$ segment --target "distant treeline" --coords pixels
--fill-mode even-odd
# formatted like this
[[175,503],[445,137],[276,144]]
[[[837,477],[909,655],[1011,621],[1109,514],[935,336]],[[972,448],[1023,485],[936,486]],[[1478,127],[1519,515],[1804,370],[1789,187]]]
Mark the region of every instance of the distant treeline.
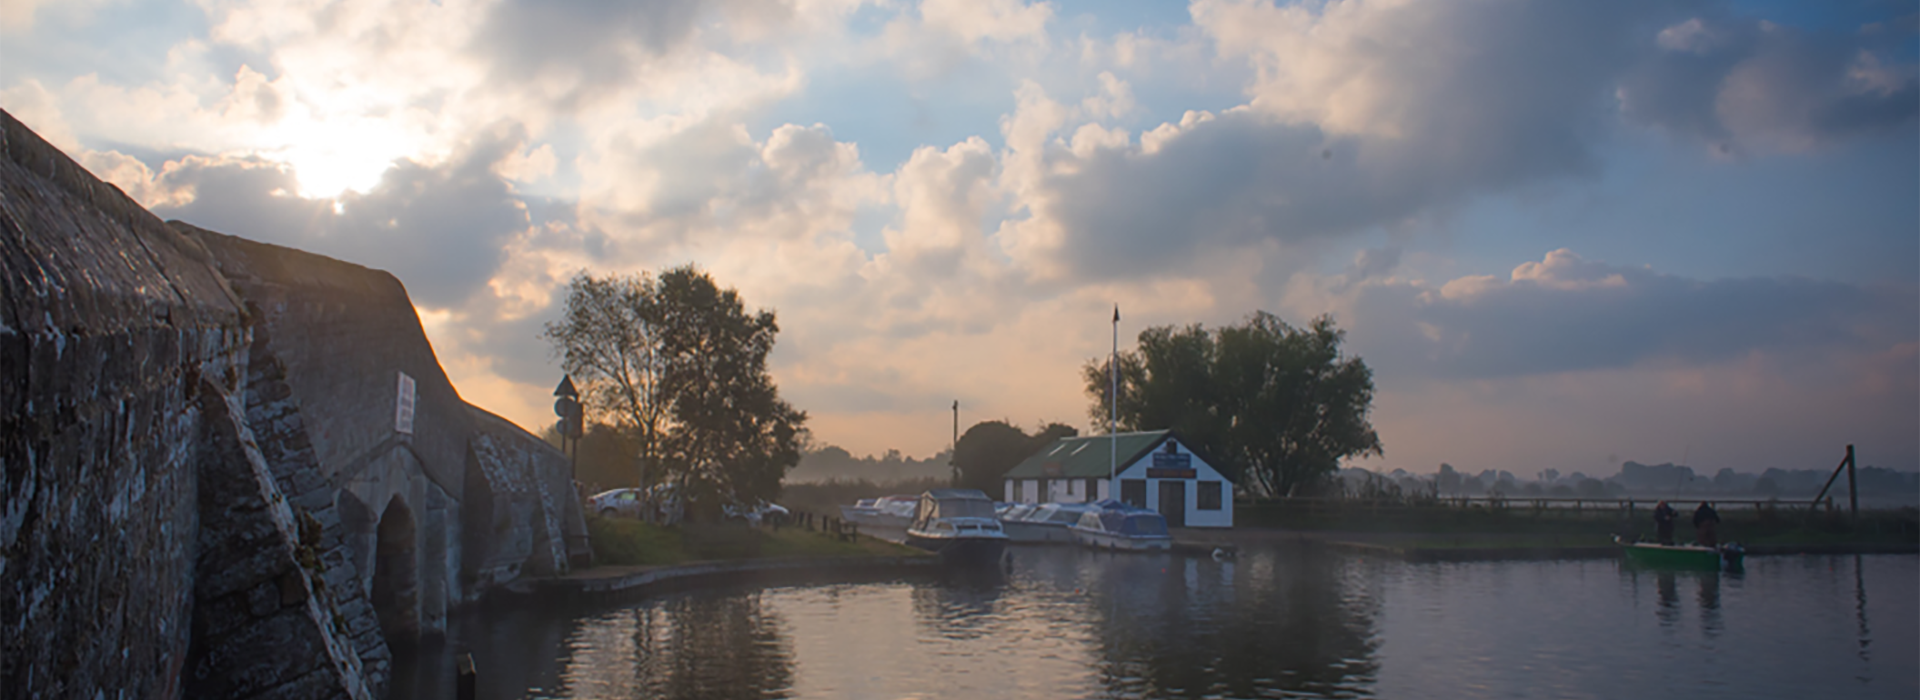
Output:
[[890,449],[877,458],[872,455],[857,457],[841,447],[827,445],[803,452],[799,464],[787,474],[786,482],[790,484],[836,480],[861,480],[879,483],[927,479],[951,479],[950,450],[944,450],[924,459],[905,457],[898,450]]
[[[905,458],[898,450],[888,450],[881,456],[856,457],[843,448],[828,445],[803,451],[798,465],[786,473],[784,482],[790,484],[835,480],[872,482],[880,484],[931,479],[950,480],[949,451],[944,450],[924,459]],[[580,443],[577,477],[590,492],[637,485],[639,481],[638,443],[629,433],[601,423],[590,423]],[[561,443],[554,425],[548,425],[542,435],[550,444]]]
[[[1774,468],[1755,474],[1723,468],[1709,476],[1686,466],[1664,463],[1652,466],[1627,460],[1615,475],[1591,476],[1577,471],[1564,474],[1555,469],[1544,469],[1537,478],[1523,478],[1503,470],[1485,470],[1473,474],[1443,463],[1435,474],[1418,474],[1399,469],[1381,473],[1360,469],[1346,469],[1341,472],[1344,490],[1351,495],[1386,483],[1405,493],[1429,492],[1442,496],[1480,496],[1501,495],[1509,497],[1619,498],[1645,496],[1713,495],[1727,498],[1796,500],[1813,498],[1832,474],[1831,470],[1785,470]],[[1860,495],[1878,500],[1920,501],[1920,474],[1866,465],[1855,472]],[[1830,495],[1845,498],[1845,475],[1837,480]]]

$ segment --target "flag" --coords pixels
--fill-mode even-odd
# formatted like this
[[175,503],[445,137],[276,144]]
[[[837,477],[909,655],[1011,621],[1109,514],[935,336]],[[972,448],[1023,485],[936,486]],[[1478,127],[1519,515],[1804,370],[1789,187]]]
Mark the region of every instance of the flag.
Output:
[[1120,319],[1120,316],[1118,308],[1116,303],[1114,309],[1113,322],[1117,324]]

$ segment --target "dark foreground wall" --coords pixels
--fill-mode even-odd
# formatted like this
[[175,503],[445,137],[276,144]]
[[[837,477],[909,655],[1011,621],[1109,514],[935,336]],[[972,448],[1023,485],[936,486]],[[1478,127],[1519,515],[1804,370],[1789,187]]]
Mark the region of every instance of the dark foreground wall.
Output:
[[[441,370],[402,286],[389,274],[305,253],[160,221],[0,111],[0,479],[0,697],[362,698],[383,696],[390,668],[389,638],[435,634],[449,609],[525,574],[562,573],[586,548],[584,524],[559,452],[517,427],[462,402]],[[414,384],[412,426],[397,419],[402,374]]]
[[[0,364],[0,464],[4,464],[4,520],[0,520],[0,619],[4,619],[0,697],[229,697],[276,690],[290,697],[368,697],[355,659],[301,651],[341,646],[329,623],[335,612],[297,560],[298,540],[272,482],[254,468],[264,464],[230,408],[244,385],[251,336],[240,300],[215,270],[207,250],[166,226],[0,111]],[[277,650],[270,664],[233,652],[246,647]],[[229,694],[208,684],[230,678]]]

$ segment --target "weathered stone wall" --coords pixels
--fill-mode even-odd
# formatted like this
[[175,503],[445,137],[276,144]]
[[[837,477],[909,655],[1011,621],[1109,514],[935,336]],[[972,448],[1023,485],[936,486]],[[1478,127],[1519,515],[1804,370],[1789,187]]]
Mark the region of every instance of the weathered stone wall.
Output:
[[[341,508],[361,515],[341,518],[343,537],[362,573],[375,568],[379,521],[397,501],[415,522],[416,580],[408,598],[410,626],[430,635],[443,630],[447,609],[477,599],[487,588],[523,575],[565,572],[570,562],[587,557],[585,528],[565,455],[513,424],[463,402],[441,368],[401,284],[389,274],[292,249],[246,240],[172,221],[174,228],[202,242],[214,255],[223,274],[258,315],[264,349],[285,365],[286,381],[304,416],[314,452]],[[397,378],[402,371],[415,380],[416,396],[412,434],[397,432],[393,417]]]
[[[441,630],[447,610],[519,575],[560,572],[587,551],[584,525],[563,455],[526,432],[461,400],[439,366],[404,290],[391,275],[323,257],[159,221],[0,111],[0,471],[0,697],[379,697],[389,679],[388,637]],[[401,372],[416,382],[413,431],[396,430],[395,409]]]
[[[573,491],[569,458],[557,448],[526,433],[508,421],[483,410],[473,408],[474,422],[479,429],[470,441],[476,468],[468,478],[488,485],[488,497],[476,492],[466,500],[476,516],[484,517],[485,531],[504,533],[483,549],[489,556],[476,564],[475,573],[481,585],[492,586],[510,581],[524,574],[547,575],[566,572],[571,562],[590,556],[579,498]],[[484,531],[472,526],[469,531]]]
[[339,624],[357,654],[367,685],[378,696],[387,686],[392,659],[366,591],[364,571],[347,542],[331,487],[308,441],[303,415],[286,380],[284,368],[268,348],[268,330],[255,325],[246,384],[246,421],[277,486],[299,513],[304,513],[302,538],[311,538],[312,564],[320,575],[319,590],[333,598],[340,616]]
[[[176,229],[203,242],[216,259],[220,271],[249,305],[258,309],[262,325],[272,330],[270,343],[303,410],[311,444],[330,481],[339,484],[402,444],[417,456],[428,477],[446,493],[461,493],[465,471],[466,439],[474,431],[467,408],[441,367],[402,283],[391,274],[300,250],[258,242],[173,222]],[[407,435],[396,431],[395,410],[399,372],[408,374],[417,385],[413,432]]]
[[246,423],[245,410],[237,397],[204,378],[197,400],[203,417],[197,491],[200,515],[187,698],[372,698],[345,621],[328,586],[319,552],[322,528],[311,515],[296,509],[280,490]]
[[[388,273],[289,248],[251,241],[174,222],[175,229],[204,243],[217,259],[220,269],[257,316],[257,327],[267,340],[260,345],[283,366],[283,380],[302,416],[306,434],[330,500],[364,506],[371,517],[342,521],[341,538],[360,577],[363,596],[371,597],[378,568],[379,523],[394,508],[411,522],[405,530],[407,561],[390,568],[404,571],[403,595],[380,602],[407,608],[388,615],[387,637],[442,633],[447,612],[479,592],[462,585],[462,512],[457,494],[464,492],[468,436],[474,432],[467,406],[444,375],[401,283]],[[402,432],[396,422],[399,378],[403,373],[414,381],[412,432]]]
[[239,389],[248,343],[240,305],[197,243],[173,232],[114,188],[101,183],[0,110],[0,356],[0,473],[4,474],[4,519],[0,521],[1,697],[177,697],[181,691],[190,635],[198,511],[195,472],[204,417],[194,401],[202,378],[231,392]]

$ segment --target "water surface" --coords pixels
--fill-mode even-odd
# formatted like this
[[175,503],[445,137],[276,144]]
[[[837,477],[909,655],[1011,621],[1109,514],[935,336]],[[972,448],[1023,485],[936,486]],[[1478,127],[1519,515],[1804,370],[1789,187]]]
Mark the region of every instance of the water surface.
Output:
[[1782,697],[1920,698],[1920,556],[1751,556],[1744,574],[1639,571],[1614,560],[1410,564],[1279,545],[1248,551],[1233,561],[1175,555],[1106,554],[1065,547],[1017,547],[1004,575],[770,588],[733,587],[677,594],[594,610],[493,612],[454,619],[447,644],[398,663],[394,697],[448,697],[454,651],[471,652],[481,672],[482,698],[554,698],[1457,697],[1461,698]]

